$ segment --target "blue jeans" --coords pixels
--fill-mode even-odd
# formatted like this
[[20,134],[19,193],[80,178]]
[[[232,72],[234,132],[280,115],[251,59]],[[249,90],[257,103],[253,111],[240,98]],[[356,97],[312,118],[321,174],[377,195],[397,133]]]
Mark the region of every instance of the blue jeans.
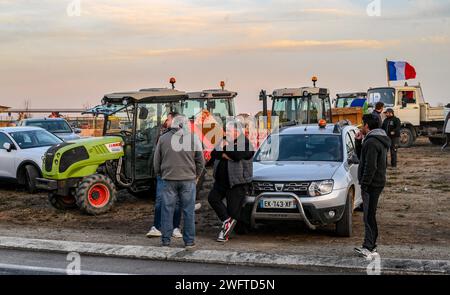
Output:
[[175,181],[165,180],[165,186],[162,195],[162,201],[161,203],[162,207],[161,211],[162,219],[161,217],[162,225],[161,229],[162,235],[162,245],[169,245],[173,231],[173,221],[175,209],[178,201],[184,217],[183,238],[185,245],[193,245],[195,237],[195,207],[196,185],[195,180],[185,181]]
[[[161,209],[162,193],[164,190],[165,181],[160,178],[159,176],[156,178],[157,182],[155,206],[154,222],[153,226],[157,227],[156,228],[156,229],[161,230]],[[174,228],[178,228],[180,227],[181,219],[181,212],[180,207],[178,202],[175,208],[173,220],[173,226]]]

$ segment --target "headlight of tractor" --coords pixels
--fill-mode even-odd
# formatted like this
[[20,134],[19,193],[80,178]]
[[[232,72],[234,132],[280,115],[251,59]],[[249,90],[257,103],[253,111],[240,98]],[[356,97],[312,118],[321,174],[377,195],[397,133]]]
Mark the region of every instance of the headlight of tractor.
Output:
[[321,196],[329,194],[332,192],[334,184],[334,180],[324,180],[326,181],[322,181],[312,182],[309,187],[309,195],[312,197]]

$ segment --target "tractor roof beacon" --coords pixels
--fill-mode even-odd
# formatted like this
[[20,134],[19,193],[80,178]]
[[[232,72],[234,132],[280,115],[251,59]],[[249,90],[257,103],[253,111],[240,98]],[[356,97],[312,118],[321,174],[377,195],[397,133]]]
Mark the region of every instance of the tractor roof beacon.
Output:
[[95,116],[104,115],[103,137],[84,139],[74,142],[63,143],[50,148],[44,156],[43,178],[38,178],[38,188],[49,190],[49,199],[52,205],[59,209],[67,209],[73,207],[79,207],[85,213],[95,215],[104,213],[110,210],[115,202],[118,189],[126,189],[136,195],[150,196],[155,190],[155,176],[152,169],[153,155],[162,125],[171,111],[181,112],[181,102],[189,98],[185,92],[166,88],[151,88],[138,91],[114,93],[105,95],[102,99],[102,104],[86,112]]

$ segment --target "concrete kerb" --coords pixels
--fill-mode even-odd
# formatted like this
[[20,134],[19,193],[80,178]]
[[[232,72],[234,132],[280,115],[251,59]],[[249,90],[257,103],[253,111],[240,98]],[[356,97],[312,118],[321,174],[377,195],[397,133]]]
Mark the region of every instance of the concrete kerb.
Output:
[[[64,253],[73,252],[88,255],[122,258],[133,258],[182,262],[205,263],[270,267],[277,267],[344,272],[349,271],[366,272],[369,262],[362,258],[354,257],[339,257],[296,255],[287,255],[260,253],[253,253],[230,251],[206,250],[195,250],[191,251],[180,248],[154,247],[148,246],[118,245],[96,243],[65,241],[32,239],[0,236],[0,248],[36,251],[44,251]],[[387,274],[450,274],[450,260],[427,260],[382,258],[381,263],[381,272]]]

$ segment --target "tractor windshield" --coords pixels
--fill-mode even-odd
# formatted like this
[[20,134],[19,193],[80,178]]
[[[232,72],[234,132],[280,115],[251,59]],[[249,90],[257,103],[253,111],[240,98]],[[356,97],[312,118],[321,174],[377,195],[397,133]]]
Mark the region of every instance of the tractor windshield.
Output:
[[324,119],[330,122],[330,109],[331,107],[328,98],[319,98],[316,94],[309,99],[306,97],[274,98],[273,103],[272,116],[279,116],[279,121],[282,125],[284,123],[295,122],[301,124],[318,123],[319,119]]
[[108,114],[107,118],[105,134],[110,135],[122,133],[132,133],[133,129],[134,113],[134,107],[131,105],[119,107],[116,105],[114,105],[115,111]]
[[202,111],[206,110],[212,115],[220,118],[224,121],[229,116],[234,116],[234,105],[232,99],[191,99],[183,102],[182,113],[188,118],[192,120],[202,113]]

